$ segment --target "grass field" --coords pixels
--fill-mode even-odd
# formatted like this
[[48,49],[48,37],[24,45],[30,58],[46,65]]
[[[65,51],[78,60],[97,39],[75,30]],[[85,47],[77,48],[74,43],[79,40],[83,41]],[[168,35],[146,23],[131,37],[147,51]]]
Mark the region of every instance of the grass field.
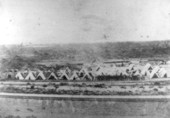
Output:
[[9,97],[4,98],[0,97],[0,117],[3,118],[81,118],[133,118],[169,118],[170,102],[162,100],[158,101],[103,101],[99,101],[95,100],[91,101],[87,100],[83,101],[77,100],[64,100],[44,99],[40,99],[42,98],[36,99],[28,98],[22,99],[15,97],[17,98],[7,98]]

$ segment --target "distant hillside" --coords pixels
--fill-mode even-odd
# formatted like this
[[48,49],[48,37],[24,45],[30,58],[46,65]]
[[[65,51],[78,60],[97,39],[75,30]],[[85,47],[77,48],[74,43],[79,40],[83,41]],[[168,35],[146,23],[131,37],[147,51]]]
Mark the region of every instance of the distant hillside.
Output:
[[2,68],[21,68],[24,66],[33,66],[34,62],[39,62],[43,60],[51,60],[56,59],[54,60],[71,61],[82,61],[91,62],[94,60],[99,60],[97,59],[104,60],[110,59],[129,58],[169,58],[170,52],[170,41],[152,41],[150,42],[127,42],[107,43],[86,44],[69,44],[61,45],[57,44],[46,46],[29,46],[18,45],[6,46],[0,46],[1,50],[0,54],[4,56],[2,57],[1,58],[1,64],[4,65]]

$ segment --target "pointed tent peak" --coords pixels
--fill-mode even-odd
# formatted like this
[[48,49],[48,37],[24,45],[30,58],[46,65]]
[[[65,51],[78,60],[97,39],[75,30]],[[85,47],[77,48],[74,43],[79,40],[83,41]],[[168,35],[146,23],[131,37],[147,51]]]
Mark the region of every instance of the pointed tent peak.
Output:
[[134,76],[140,76],[141,75],[140,70],[137,70],[134,74]]
[[51,68],[50,69],[51,72],[55,72],[55,70],[53,67]]
[[27,76],[26,76],[25,80],[36,80],[36,78],[33,72],[31,71],[29,71]]
[[68,67],[66,67],[65,71],[68,75],[69,74],[72,72],[70,68]]
[[83,71],[87,69],[84,67],[82,67],[79,72],[79,73],[83,72],[85,72]]
[[135,67],[135,64],[130,64],[129,67],[130,70]]
[[152,71],[152,72],[157,73],[161,68],[159,66],[155,66]]
[[37,72],[40,73],[45,72],[43,71],[38,69]]
[[32,70],[28,71],[28,74],[35,74],[35,71],[30,71]]
[[32,70],[28,71],[28,74],[33,74],[35,77],[37,74],[37,72],[35,71],[30,71]]
[[73,70],[75,71],[65,72],[69,78],[75,73],[79,74],[77,73],[80,71],[77,71]]
[[24,80],[24,76],[23,75],[20,71],[16,73],[18,74],[15,75],[15,79],[16,78],[20,80]]
[[143,68],[141,73],[144,74],[149,70],[152,70],[152,68],[151,64],[147,63]]
[[56,75],[56,73],[55,72],[51,72],[51,75]]
[[36,78],[36,80],[46,80],[46,79],[45,75],[43,71],[40,71]]
[[66,70],[70,70],[70,68],[68,66],[64,69]]
[[150,63],[147,63],[144,67],[145,69],[149,69],[153,67],[152,66]]
[[38,73],[45,73],[47,71],[43,71],[39,70]]
[[50,70],[48,70],[46,71],[51,73],[53,71]]
[[30,68],[25,69],[29,72],[32,71]]

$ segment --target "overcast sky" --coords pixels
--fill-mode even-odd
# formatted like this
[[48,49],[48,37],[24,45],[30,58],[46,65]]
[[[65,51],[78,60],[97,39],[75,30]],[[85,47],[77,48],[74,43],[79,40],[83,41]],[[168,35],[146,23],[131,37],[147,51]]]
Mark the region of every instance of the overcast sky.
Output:
[[102,42],[109,41],[113,42],[118,41],[135,41],[158,40],[166,40],[170,39],[170,0],[0,0],[0,43],[2,44],[25,43],[23,44],[29,43],[38,44],[55,43],[96,42]]

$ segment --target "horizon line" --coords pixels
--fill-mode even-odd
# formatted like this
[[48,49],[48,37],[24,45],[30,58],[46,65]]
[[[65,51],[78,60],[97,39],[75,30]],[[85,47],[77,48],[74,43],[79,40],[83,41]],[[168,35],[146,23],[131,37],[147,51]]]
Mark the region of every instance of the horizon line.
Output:
[[170,41],[170,39],[166,39],[164,40],[142,40],[138,41],[140,40],[136,41],[129,41],[131,40],[127,41],[102,41],[104,40],[100,41],[96,41],[84,42],[70,42],[62,43],[64,42],[60,43],[31,43],[33,42],[26,43],[22,42],[20,43],[6,44],[0,44],[0,46],[5,46],[20,45],[28,46],[33,45],[63,45],[78,44],[100,44],[104,43],[102,44],[107,43],[138,43],[142,42],[140,43],[149,42],[159,42],[164,41],[162,42],[166,41]]

